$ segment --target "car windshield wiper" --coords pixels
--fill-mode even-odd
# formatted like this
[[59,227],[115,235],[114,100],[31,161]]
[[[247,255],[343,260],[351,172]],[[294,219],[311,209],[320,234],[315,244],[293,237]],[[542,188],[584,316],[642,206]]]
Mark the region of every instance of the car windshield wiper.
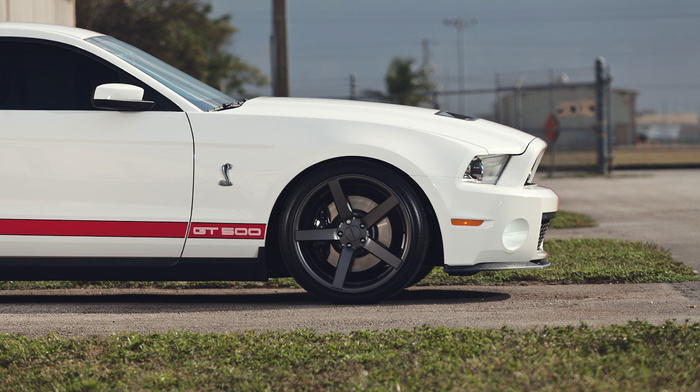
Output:
[[241,107],[245,102],[247,100],[241,100],[241,101],[225,103],[220,106],[210,109],[209,112],[213,112],[230,109]]

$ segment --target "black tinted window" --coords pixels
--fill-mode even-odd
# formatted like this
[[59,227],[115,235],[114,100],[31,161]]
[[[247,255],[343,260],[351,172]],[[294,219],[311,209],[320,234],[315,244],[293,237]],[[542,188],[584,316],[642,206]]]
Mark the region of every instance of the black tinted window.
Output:
[[92,105],[91,98],[95,88],[103,83],[131,83],[145,88],[144,99],[154,100],[156,104],[153,110],[179,110],[174,104],[153,90],[143,85],[132,77],[82,53],[60,46],[29,41],[14,42],[0,41],[0,109],[13,110],[97,110]]

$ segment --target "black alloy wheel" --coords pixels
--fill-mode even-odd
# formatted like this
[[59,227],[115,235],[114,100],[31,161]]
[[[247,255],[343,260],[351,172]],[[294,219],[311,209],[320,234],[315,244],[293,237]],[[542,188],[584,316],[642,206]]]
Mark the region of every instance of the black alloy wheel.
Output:
[[287,201],[279,229],[280,247],[287,267],[299,284],[311,293],[325,300],[342,303],[361,303],[376,302],[390,297],[412,283],[423,265],[427,249],[428,228],[425,211],[413,189],[399,174],[383,166],[363,161],[353,160],[321,168],[306,176]]

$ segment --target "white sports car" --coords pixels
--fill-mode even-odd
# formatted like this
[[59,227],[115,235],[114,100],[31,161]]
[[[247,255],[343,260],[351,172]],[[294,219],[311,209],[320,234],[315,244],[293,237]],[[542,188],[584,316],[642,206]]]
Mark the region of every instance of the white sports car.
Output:
[[110,280],[258,280],[292,275],[306,290],[328,301],[357,303],[383,300],[422,279],[434,266],[442,266],[448,274],[463,275],[484,271],[548,267],[542,244],[547,226],[557,209],[558,197],[552,190],[531,183],[547,143],[528,134],[490,122],[453,113],[422,108],[338,100],[265,98],[237,101],[133,47],[106,35],[74,28],[35,24],[0,23],[0,279],[11,280],[105,279]]

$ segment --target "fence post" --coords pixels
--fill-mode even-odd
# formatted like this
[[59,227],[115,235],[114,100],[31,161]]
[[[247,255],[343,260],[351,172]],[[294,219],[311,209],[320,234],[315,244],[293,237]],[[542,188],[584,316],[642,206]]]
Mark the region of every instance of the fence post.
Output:
[[606,91],[610,82],[610,77],[605,59],[600,57],[595,60],[596,88],[596,103],[595,110],[596,116],[595,131],[597,135],[597,165],[599,174],[609,175],[608,143],[609,139],[608,124],[611,120],[607,110],[606,97]]
[[[550,68],[549,71],[549,77],[548,100],[548,108],[550,116],[556,116],[555,103],[555,81],[554,70]],[[556,167],[556,145],[555,143],[556,139],[549,142],[551,143],[550,152],[549,177],[553,177]]]
[[608,136],[608,151],[607,160],[608,170],[612,172],[614,168],[613,164],[614,160],[614,149],[616,141],[615,131],[615,124],[613,119],[612,88],[612,76],[609,63],[607,65],[605,71],[607,78],[605,93],[606,101],[606,106],[605,110],[607,121],[607,127],[606,131]]

